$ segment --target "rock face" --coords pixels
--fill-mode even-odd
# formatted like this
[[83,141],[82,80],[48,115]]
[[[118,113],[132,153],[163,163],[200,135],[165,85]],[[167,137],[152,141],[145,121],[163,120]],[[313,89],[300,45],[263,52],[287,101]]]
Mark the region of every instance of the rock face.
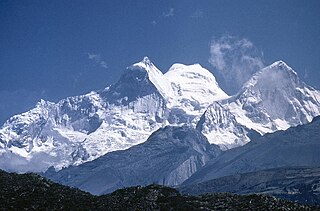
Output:
[[160,129],[152,134],[145,143],[135,146],[123,151],[118,151],[109,153],[93,161],[77,166],[67,168],[57,172],[48,172],[44,175],[55,181],[67,185],[79,188],[94,194],[101,194],[111,192],[119,188],[137,185],[145,185],[153,183],[170,186],[179,185],[187,179],[210,160],[218,156],[221,152],[218,146],[210,145],[205,137],[201,133],[194,129],[187,127],[176,127],[169,126]]
[[265,169],[284,167],[304,166],[315,167],[319,166],[320,160],[320,117],[316,117],[312,122],[305,125],[300,125],[296,127],[290,128],[285,131],[278,131],[274,133],[265,135],[250,142],[244,146],[226,151],[217,158],[211,161],[187,180],[184,184],[198,183],[225,176],[248,172],[252,172]]
[[[53,166],[57,169],[71,165],[76,165],[93,160],[111,151],[122,150],[146,141],[151,133],[166,125],[195,124],[212,100],[224,99],[228,97],[218,86],[213,75],[199,65],[174,65],[168,72],[168,77],[155,67],[147,57],[140,62],[133,65],[126,70],[118,82],[102,90],[90,92],[89,94],[67,98],[55,103],[44,101],[39,102],[33,110],[12,117],[0,128],[0,168],[19,172],[32,171],[36,172],[45,171],[48,167]],[[185,79],[178,82],[172,82],[167,78],[174,79],[176,74],[179,79]],[[210,84],[204,91],[202,84]],[[193,76],[191,70],[196,70]],[[190,82],[197,81],[195,85]]]
[[261,135],[279,130],[284,130],[300,124],[305,124],[311,121],[313,117],[320,115],[320,92],[302,82],[298,77],[295,71],[282,61],[278,61],[256,73],[243,87],[238,94],[225,100],[219,101],[208,107],[201,120],[198,124],[198,128],[207,136],[210,143],[214,143],[219,145],[225,149],[243,145],[251,140],[248,134],[248,128],[260,133]]
[[210,180],[200,183],[187,185],[179,188],[182,193],[187,194],[198,195],[206,193],[227,192],[239,194],[264,194],[273,195],[273,196],[290,200],[305,204],[320,204],[320,167],[292,167],[290,168],[284,168],[270,169],[247,173],[232,175]]

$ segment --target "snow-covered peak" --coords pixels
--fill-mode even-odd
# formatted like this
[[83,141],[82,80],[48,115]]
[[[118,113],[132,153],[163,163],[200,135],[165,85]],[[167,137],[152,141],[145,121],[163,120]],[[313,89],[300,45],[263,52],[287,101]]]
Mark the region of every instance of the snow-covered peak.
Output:
[[145,64],[146,65],[153,65],[153,64],[150,59],[146,56],[145,56],[141,62]]
[[[198,64],[190,65],[177,64],[173,64],[168,71],[164,76],[171,82],[172,86],[176,93],[178,101],[188,106],[187,104],[191,104],[194,109],[198,110],[208,106],[213,102],[218,100],[225,99],[229,97],[219,86],[215,78],[209,71]],[[195,105],[200,105],[197,109]]]
[[162,96],[163,97],[168,101],[170,101],[173,97],[174,93],[171,87],[170,82],[166,79],[161,71],[152,63],[148,57],[144,57],[142,61],[136,63],[128,68],[130,70],[135,70],[146,71],[147,75],[147,77],[150,81],[156,88]]
[[295,74],[295,71],[288,65],[282,60],[278,60],[280,61],[277,61],[273,63],[268,67],[271,68],[276,68],[284,70],[289,70],[294,72]]
[[200,131],[207,137],[209,142],[213,144],[219,145],[222,150],[224,150],[232,148],[243,145],[250,141],[250,139],[248,136],[249,130],[244,126],[238,123],[234,115],[227,109],[222,106],[219,102],[215,102],[209,106],[200,119],[198,123],[196,128]]
[[54,105],[54,103],[52,102],[41,99],[39,100],[41,101],[37,102],[36,107],[48,107]]
[[245,84],[240,92],[233,98],[236,104],[233,103],[229,106],[233,113],[237,113],[238,119],[241,123],[262,133],[268,132],[272,132],[279,129],[283,130],[288,128],[288,127],[306,123],[311,121],[313,117],[319,115],[320,111],[320,92],[302,82],[295,71],[285,63],[282,61],[277,61],[258,72]]
[[264,68],[260,71],[253,75],[251,79],[246,83],[245,84],[243,88],[244,90],[254,86],[259,87],[262,89],[269,89],[280,88],[291,89],[301,85],[301,82],[296,72],[284,62],[280,60]]
[[[215,84],[217,84],[215,77],[206,69],[204,68],[199,64],[186,65],[178,63],[172,65],[166,74],[166,75],[175,74],[179,73],[180,74],[190,78],[191,77],[195,78],[197,76],[202,78],[205,80],[213,82]],[[191,73],[193,73],[193,75],[187,75]]]
[[132,67],[139,67],[145,69],[146,71],[150,71],[148,70],[152,69],[156,71],[159,71],[160,72],[160,70],[158,70],[155,66],[147,56],[145,56],[141,61],[136,63],[131,66]]

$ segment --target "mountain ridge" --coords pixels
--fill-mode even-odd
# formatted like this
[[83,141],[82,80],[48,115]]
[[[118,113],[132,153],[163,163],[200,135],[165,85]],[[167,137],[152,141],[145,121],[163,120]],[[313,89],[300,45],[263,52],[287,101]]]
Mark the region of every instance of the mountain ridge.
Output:
[[[163,74],[146,56],[142,61],[128,67],[118,81],[104,89],[77,96],[65,98],[56,103],[41,101],[33,110],[11,117],[0,129],[0,157],[4,160],[0,164],[1,168],[11,171],[25,172],[30,171],[45,171],[48,167],[53,166],[58,169],[71,165],[78,165],[95,159],[111,151],[122,150],[146,141],[149,135],[158,129],[167,125],[180,126],[186,124],[199,129],[208,139],[211,144],[219,144],[223,150],[247,144],[250,140],[250,132],[256,131],[262,134],[288,128],[290,126],[307,123],[313,117],[320,114],[320,92],[304,84],[297,78],[292,85],[279,94],[275,92],[275,96],[282,100],[283,106],[274,103],[270,94],[261,95],[264,85],[255,86],[245,93],[229,97],[219,86],[213,75],[207,70],[197,64],[193,65],[174,64],[167,73]],[[263,69],[263,71],[276,71],[280,68],[284,72],[293,70],[283,62],[277,62],[272,65]],[[288,108],[288,112],[272,112],[278,107]]]
[[[205,128],[201,131],[208,137],[210,143],[221,144],[226,149],[233,148],[229,145],[224,146],[226,142],[232,145],[236,140],[240,140],[236,146],[240,146],[251,141],[247,135],[248,129],[256,131],[262,135],[280,130],[284,130],[290,127],[305,124],[311,121],[313,117],[320,115],[320,92],[302,82],[294,70],[282,61],[278,61],[264,68],[252,76],[249,80],[236,95],[230,97],[224,100],[218,101],[219,105],[219,109],[213,109],[209,106],[202,118],[203,119],[201,128]],[[230,127],[231,122],[221,119],[220,127],[212,127],[211,122],[215,122],[215,118],[220,118],[222,113],[231,116],[232,121],[237,127]],[[229,132],[229,138],[221,138]]]

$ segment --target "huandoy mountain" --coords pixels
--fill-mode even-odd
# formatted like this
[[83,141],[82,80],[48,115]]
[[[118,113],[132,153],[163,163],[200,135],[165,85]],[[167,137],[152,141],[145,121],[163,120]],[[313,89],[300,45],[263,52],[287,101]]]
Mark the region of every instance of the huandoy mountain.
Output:
[[262,135],[280,130],[284,130],[296,125],[309,123],[315,116],[320,115],[320,92],[302,82],[295,71],[282,61],[278,61],[256,73],[251,78],[236,95],[224,100],[213,103],[204,114],[197,126],[208,139],[212,143],[218,144],[223,148],[232,148],[236,146],[240,146],[250,141],[250,136],[253,136],[252,131],[256,131]]
[[111,151],[122,150],[146,141],[151,133],[166,125],[182,125],[186,124],[195,127],[205,135],[210,143],[219,145],[223,150],[243,145],[251,140],[252,136],[283,129],[300,124],[307,123],[311,118],[320,114],[320,92],[308,86],[301,82],[295,72],[283,62],[277,62],[255,74],[243,87],[237,95],[230,97],[219,87],[213,75],[207,70],[198,65],[190,65],[174,64],[165,75],[146,57],[141,61],[129,67],[120,78],[118,82],[102,90],[91,92],[85,95],[66,98],[56,103],[44,101],[39,102],[34,109],[22,114],[16,115],[7,120],[0,130],[0,154],[1,159],[0,168],[12,171],[43,171],[52,165],[57,169],[71,165],[76,165],[93,160]]
[[10,171],[24,172],[29,171],[43,171],[52,165],[57,169],[71,165],[77,165],[92,160],[112,151],[127,149],[132,146],[146,141],[149,135],[157,129],[166,125],[181,125],[186,123],[195,125],[197,121],[208,106],[212,101],[224,99],[228,97],[219,87],[213,75],[207,70],[198,65],[187,66],[180,64],[173,65],[165,75],[146,57],[142,61],[129,67],[120,78],[118,82],[102,90],[94,91],[84,95],[66,98],[56,103],[44,101],[39,102],[34,109],[22,114],[16,115],[7,120],[0,130],[0,168]]
[[167,126],[158,130],[151,135],[146,142],[132,147],[126,150],[111,152],[92,161],[76,166],[69,167],[57,172],[53,171],[47,171],[45,176],[58,183],[79,188],[80,189],[98,195],[111,192],[120,188],[140,185],[159,184],[169,186],[174,186],[179,185],[192,175],[208,162],[218,156],[221,152],[220,148],[216,145],[210,145],[205,136],[195,129],[185,126],[181,127]]

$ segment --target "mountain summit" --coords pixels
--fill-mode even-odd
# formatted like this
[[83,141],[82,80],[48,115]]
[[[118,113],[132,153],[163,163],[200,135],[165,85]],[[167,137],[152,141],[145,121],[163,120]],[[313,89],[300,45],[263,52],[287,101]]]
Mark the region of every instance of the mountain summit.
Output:
[[[94,91],[87,94],[63,99],[56,103],[42,101],[33,109],[25,113],[16,115],[7,120],[0,130],[0,168],[8,170],[21,172],[30,171],[43,171],[53,165],[57,170],[70,165],[76,165],[93,160],[111,151],[122,150],[146,141],[151,133],[166,125],[177,125],[190,124],[195,126],[198,120],[213,99],[223,99],[228,97],[217,85],[211,73],[198,65],[183,66],[179,64],[180,69],[176,75],[170,70],[170,78],[187,77],[183,84],[169,80],[169,76],[161,72],[146,56],[143,60],[127,68],[117,82],[102,90]],[[194,69],[194,77],[198,77],[196,85],[192,86],[192,78],[182,74],[191,74]],[[200,97],[196,98],[197,94],[192,93],[201,93]],[[205,83],[209,88],[200,85]],[[212,81],[213,85],[208,84]]]
[[[235,111],[236,105],[241,107],[245,114],[245,116],[250,118],[253,124],[250,128],[252,128],[260,132],[271,132],[277,130],[283,130],[289,127],[309,122],[316,116],[320,114],[320,92],[302,82],[295,71],[282,61],[278,61],[256,73],[244,86],[242,90],[234,99],[233,102],[234,107],[230,105],[231,110]],[[256,125],[260,123],[260,127]]]
[[217,102],[210,106],[201,118],[201,120],[198,124],[198,128],[206,135],[210,143],[218,144],[224,149],[231,148],[242,145],[250,141],[250,135],[253,135],[251,131],[256,131],[262,135],[266,133],[270,133],[279,130],[284,130],[290,127],[310,122],[312,118],[320,114],[320,91],[309,86],[300,80],[296,72],[283,61],[278,61],[263,69],[252,76],[244,85],[238,94],[225,100],[219,101],[219,105],[215,105]]

